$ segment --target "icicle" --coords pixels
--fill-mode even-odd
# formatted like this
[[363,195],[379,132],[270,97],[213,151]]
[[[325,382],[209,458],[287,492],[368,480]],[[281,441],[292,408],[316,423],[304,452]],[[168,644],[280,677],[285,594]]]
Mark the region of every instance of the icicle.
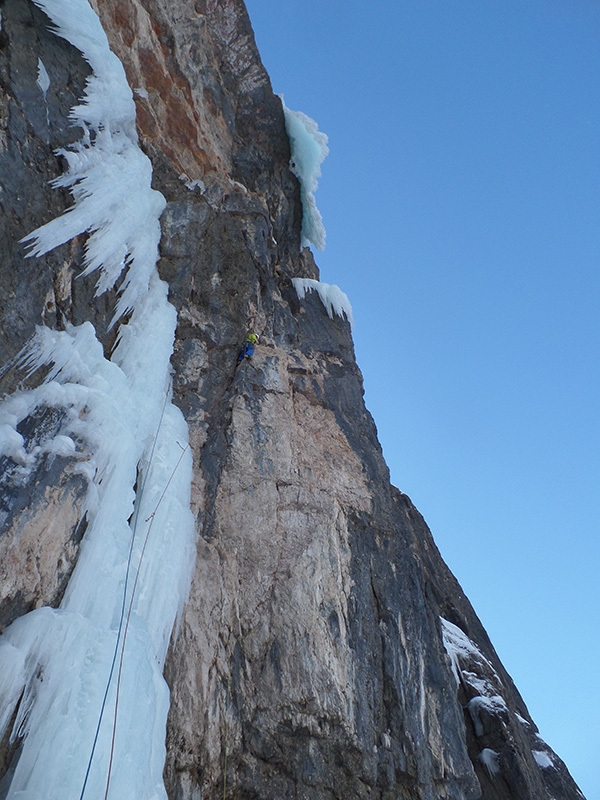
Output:
[[[70,115],[87,133],[79,144],[63,152],[69,169],[54,185],[70,187],[75,206],[28,236],[32,255],[40,255],[83,232],[89,232],[85,271],[99,270],[98,293],[110,288],[126,268],[113,322],[132,311],[128,324],[121,326],[112,360],[107,361],[90,322],[59,332],[40,327],[21,363],[28,371],[50,366],[46,381],[34,391],[17,393],[0,405],[0,450],[28,469],[40,451],[70,453],[91,482],[87,500],[88,525],[76,565],[59,609],[41,608],[17,620],[5,630],[0,641],[0,725],[5,727],[19,705],[12,737],[21,739],[21,750],[6,797],[33,800],[50,797],[78,800],[85,784],[85,798],[103,797],[107,780],[116,696],[115,664],[124,642],[126,608],[127,630],[109,797],[119,798],[166,798],[162,780],[169,693],[161,673],[171,632],[187,595],[195,553],[195,530],[189,503],[192,465],[187,426],[180,411],[170,401],[170,365],[176,322],[176,310],[167,302],[167,287],[156,272],[160,231],[158,219],[165,202],[151,187],[151,164],[137,146],[134,103],[120,62],[110,51],[99,20],[85,0],[35,0],[55,24],[57,33],[79,49],[92,68],[84,99]],[[38,453],[27,453],[16,425],[41,404],[61,408],[65,413],[60,432],[41,445]]]
[[350,302],[346,294],[337,286],[306,278],[292,278],[292,282],[299,298],[304,299],[306,293],[313,290],[317,292],[330,318],[333,319],[334,314],[348,320],[351,326],[355,325]]
[[318,129],[317,123],[302,112],[289,110],[281,96],[283,106],[286,129],[290,141],[291,153],[290,169],[300,181],[303,211],[302,226],[302,247],[312,243],[320,250],[324,250],[326,234],[321,215],[316,205],[314,194],[318,186],[318,180],[321,175],[321,164],[329,153],[327,135]]

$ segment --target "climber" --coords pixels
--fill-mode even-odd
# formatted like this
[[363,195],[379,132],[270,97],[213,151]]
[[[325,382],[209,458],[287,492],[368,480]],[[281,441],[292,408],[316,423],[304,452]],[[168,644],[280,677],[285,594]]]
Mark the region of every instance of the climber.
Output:
[[238,363],[243,361],[245,357],[249,359],[253,356],[255,346],[258,342],[258,335],[250,331],[245,341],[242,349],[238,358]]

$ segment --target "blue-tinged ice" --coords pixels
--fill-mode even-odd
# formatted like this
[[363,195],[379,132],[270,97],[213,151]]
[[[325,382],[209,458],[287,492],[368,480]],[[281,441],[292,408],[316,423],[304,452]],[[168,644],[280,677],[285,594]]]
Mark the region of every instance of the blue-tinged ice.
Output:
[[326,233],[321,215],[316,205],[314,194],[318,186],[318,180],[321,175],[321,164],[329,152],[327,135],[318,129],[317,123],[302,112],[289,110],[282,98],[286,129],[290,140],[291,154],[290,168],[300,182],[303,213],[301,234],[303,247],[313,243],[318,250],[323,250],[325,246]]
[[545,769],[554,767],[554,763],[547,752],[539,750],[532,750],[532,754],[537,764],[540,768]]
[[23,239],[30,247],[29,256],[39,256],[85,232],[90,234],[85,246],[85,274],[98,270],[97,295],[112,288],[125,269],[125,277],[120,290],[113,323],[132,310],[147,290],[156,259],[155,254],[160,238],[159,217],[166,204],[163,196],[150,188],[152,169],[149,159],[139,150],[135,121],[135,104],[121,62],[109,49],[107,39],[96,14],[85,0],[36,0],[37,4],[49,15],[55,24],[57,33],[79,49],[94,71],[87,81],[83,102],[71,110],[70,116],[73,122],[84,130],[84,137],[79,143],[57,151],[67,162],[68,170],[52,183],[58,187],[68,187],[75,201],[73,207],[60,217],[49,222]]
[[47,92],[50,86],[50,79],[48,73],[44,64],[42,60],[38,57],[38,76],[36,82],[39,88],[43,95],[44,99],[46,99]]
[[[98,293],[112,287],[125,270],[114,320],[131,311],[130,321],[120,327],[112,360],[107,360],[90,321],[61,331],[39,327],[20,364],[27,371],[49,366],[44,383],[36,389],[17,392],[0,404],[0,452],[15,461],[15,476],[24,480],[43,454],[69,456],[74,471],[86,476],[89,487],[85,503],[88,524],[75,568],[59,609],[40,608],[18,619],[0,636],[0,737],[16,713],[10,741],[21,740],[21,752],[6,794],[7,800],[80,799],[90,763],[84,798],[104,797],[115,735],[109,799],[167,800],[162,778],[169,693],[162,672],[170,637],[187,595],[195,553],[195,529],[190,507],[192,464],[186,421],[171,401],[170,366],[177,314],[167,300],[167,287],[156,271],[163,196],[151,189],[151,164],[137,146],[134,103],[120,62],[110,51],[99,20],[85,0],[35,0],[51,19],[57,33],[79,48],[92,68],[84,99],[70,114],[85,133],[79,144],[62,151],[69,169],[55,184],[71,188],[74,207],[28,236],[32,255],[39,255],[87,231],[86,271],[99,271]],[[59,408],[63,414],[60,432],[29,450],[17,429],[19,422],[40,407]],[[123,653],[118,712],[115,723],[117,668],[109,682],[112,660]],[[105,714],[100,711],[108,688]]]
[[316,291],[327,312],[331,320],[336,315],[345,318],[349,321],[352,327],[354,323],[351,304],[347,296],[338,286],[307,278],[292,278],[292,282],[300,300],[303,300],[308,292],[312,291]]

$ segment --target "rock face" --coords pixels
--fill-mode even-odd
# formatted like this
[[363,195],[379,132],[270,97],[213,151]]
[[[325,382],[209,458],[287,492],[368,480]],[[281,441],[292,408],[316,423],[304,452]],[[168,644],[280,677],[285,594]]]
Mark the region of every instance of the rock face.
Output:
[[[164,671],[171,690],[165,783],[170,800],[229,798],[402,798],[406,800],[530,800],[582,798],[562,761],[540,739],[524,704],[469,603],[439,555],[427,526],[408,498],[391,485],[372,420],[366,409],[348,321],[330,318],[314,292],[300,303],[290,279],[319,276],[310,251],[300,251],[301,206],[299,184],[289,169],[290,152],[281,105],[262,66],[242,0],[99,0],[95,8],[137,94],[139,139],[153,162],[155,187],[166,196],[159,268],[179,318],[173,358],[174,399],[188,422],[194,459],[192,506],[198,529],[197,561],[189,598]],[[40,260],[24,259],[19,239],[69,205],[69,197],[47,186],[62,170],[54,151],[80,135],[68,126],[68,110],[80,98],[89,69],[76,49],[48,31],[46,17],[26,0],[6,0],[2,8],[0,154],[2,271],[0,275],[2,390],[11,393],[23,378],[13,360],[41,322],[54,328],[91,319],[108,353],[116,335],[108,326],[111,297],[93,298],[92,283],[80,278],[82,241],[74,241]],[[48,453],[25,478],[10,456],[1,460],[0,607],[2,627],[35,606],[58,605],[84,533],[83,478],[71,472],[69,456]],[[32,447],[60,431],[61,419],[42,411],[21,423]],[[250,327],[261,336],[255,357],[236,368],[238,350]],[[38,57],[52,79],[46,94],[38,83]],[[11,752],[0,751],[0,762],[9,771]]]

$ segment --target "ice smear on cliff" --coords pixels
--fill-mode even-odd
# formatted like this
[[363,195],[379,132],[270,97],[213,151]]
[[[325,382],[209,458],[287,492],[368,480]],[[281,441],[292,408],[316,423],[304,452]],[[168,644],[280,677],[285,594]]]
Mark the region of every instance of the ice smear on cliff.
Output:
[[42,60],[38,57],[38,76],[36,82],[39,88],[43,95],[44,99],[46,99],[47,92],[50,86],[50,79],[48,73],[44,64]]
[[303,300],[309,291],[316,291],[324,306],[327,311],[329,318],[333,319],[334,314],[348,320],[353,327],[354,323],[351,304],[347,296],[338,286],[307,278],[292,278],[293,285],[300,300]]
[[475,644],[459,627],[445,619],[440,617],[442,628],[443,643],[451,662],[452,668],[457,682],[459,684],[461,671],[460,664],[461,659],[466,660],[472,659],[477,663],[481,663],[494,673],[493,668],[489,661],[486,659]]
[[167,798],[162,781],[169,693],[161,673],[170,635],[189,587],[194,551],[194,526],[189,504],[192,467],[185,420],[170,400],[170,363],[176,320],[175,310],[167,301],[167,287],[156,272],[163,197],[150,188],[151,167],[136,145],[134,104],[122,67],[110,50],[98,19],[85,0],[35,0],[55,24],[57,33],[79,48],[94,70],[87,84],[85,99],[71,114],[86,133],[80,144],[64,152],[69,170],[56,184],[70,187],[76,203],[71,210],[27,237],[33,244],[32,255],[39,255],[79,234],[88,231],[87,271],[100,270],[99,292],[111,287],[126,268],[115,318],[132,309],[131,320],[121,327],[112,360],[107,361],[90,322],[60,332],[39,328],[24,361],[29,370],[51,365],[43,385],[11,396],[0,406],[1,444],[26,472],[38,456],[27,449],[16,425],[38,407],[58,407],[65,413],[58,435],[43,443],[42,450],[73,454],[75,464],[90,480],[87,508],[88,523],[79,558],[59,609],[40,608],[20,618],[5,630],[0,640],[0,736],[16,711],[11,740],[22,739],[22,750],[5,797],[26,800],[54,797],[76,800],[80,797],[107,686],[107,703],[84,797],[104,797],[113,728],[116,674],[109,684],[112,661],[124,641],[123,622],[129,609],[137,570],[139,575],[125,649],[109,798]]
[[467,707],[475,729],[476,736],[481,737],[484,733],[484,725],[482,719],[482,710],[491,715],[498,715],[507,711],[507,707],[503,698],[499,695],[485,696],[474,696],[468,703]]
[[314,194],[318,186],[318,180],[321,175],[321,164],[329,153],[327,135],[318,129],[317,123],[302,112],[289,110],[281,96],[283,106],[286,128],[290,142],[291,152],[290,169],[300,181],[303,212],[302,225],[302,247],[312,243],[320,250],[324,250],[326,235],[321,215],[316,205]]
[[486,768],[491,777],[497,775],[500,771],[498,760],[498,753],[490,748],[485,748],[478,754],[478,759]]
[[56,25],[56,32],[80,50],[94,71],[87,80],[84,101],[72,109],[70,115],[73,122],[84,130],[84,137],[79,143],[57,151],[67,162],[68,170],[53,182],[53,186],[69,188],[76,203],[64,215],[49,222],[23,239],[30,247],[29,256],[39,256],[85,232],[90,234],[85,247],[85,275],[98,269],[97,295],[112,288],[126,267],[126,274],[120,290],[113,322],[132,310],[147,290],[156,259],[155,255],[160,237],[159,217],[166,203],[162,195],[150,189],[151,164],[137,145],[134,102],[121,62],[109,49],[105,34],[94,11],[84,0],[36,0],[36,4],[48,14]]
[[554,767],[554,765],[549,755],[545,751],[532,750],[532,754],[536,762],[540,768],[544,769]]
[[[500,692],[502,688],[502,682],[490,662],[481,652],[475,643],[456,625],[440,617],[443,643],[450,660],[457,686],[463,685],[469,695],[474,692],[466,706],[470,714],[477,737],[483,737],[486,731],[485,716],[498,717],[503,723],[508,717],[508,707]],[[500,770],[496,753],[488,748],[484,748],[479,755],[479,759],[486,767],[491,776]]]

